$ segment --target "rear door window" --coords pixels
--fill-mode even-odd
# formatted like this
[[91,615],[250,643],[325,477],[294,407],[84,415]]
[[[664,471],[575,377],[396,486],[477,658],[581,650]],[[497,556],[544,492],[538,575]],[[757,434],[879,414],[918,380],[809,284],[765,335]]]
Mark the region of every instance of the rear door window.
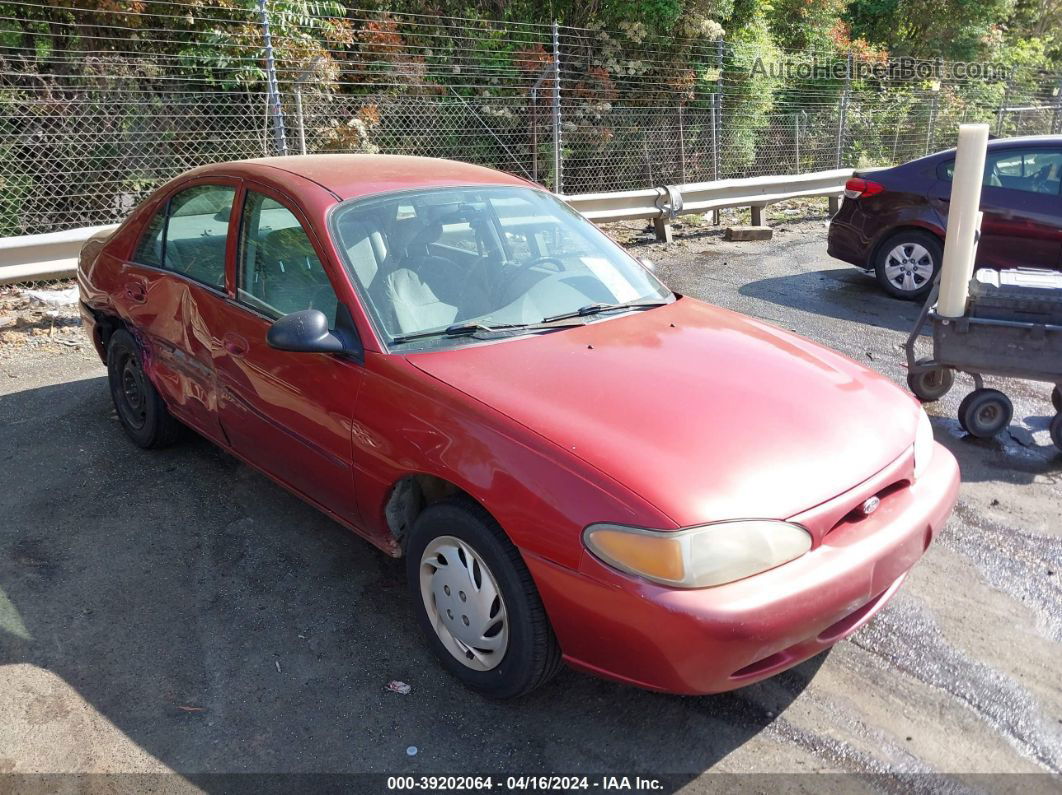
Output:
[[149,223],[137,247],[134,259],[139,263],[169,270],[215,288],[225,289],[225,258],[229,218],[235,194],[235,187],[209,184],[195,186],[176,193],[156,214]]

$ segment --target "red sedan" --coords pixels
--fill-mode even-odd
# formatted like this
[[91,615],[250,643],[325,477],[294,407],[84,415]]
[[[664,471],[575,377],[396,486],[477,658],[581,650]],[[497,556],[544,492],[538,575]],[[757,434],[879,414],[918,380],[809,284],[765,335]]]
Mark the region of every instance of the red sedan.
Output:
[[684,693],[722,692],[775,674],[825,649],[869,620],[892,595],[943,525],[956,499],[958,472],[953,456],[935,443],[927,417],[915,401],[882,376],[821,346],[761,322],[669,292],[652,273],[551,194],[513,176],[450,161],[400,157],[324,155],[228,163],[195,169],[160,188],[108,239],[87,243],[78,272],[85,326],[104,362],[118,416],[132,441],[146,449],[170,444],[189,426],[393,556],[403,556],[420,625],[441,662],[466,685],[495,697],[514,697],[544,683],[562,664],[647,688]]

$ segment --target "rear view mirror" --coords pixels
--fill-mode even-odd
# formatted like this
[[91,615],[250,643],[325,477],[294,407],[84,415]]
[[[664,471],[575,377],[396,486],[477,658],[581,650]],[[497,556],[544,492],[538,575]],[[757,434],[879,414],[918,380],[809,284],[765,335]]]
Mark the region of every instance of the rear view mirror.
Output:
[[286,315],[275,321],[268,330],[266,337],[268,344],[275,349],[295,352],[338,353],[346,353],[346,347],[340,338],[330,331],[327,317],[317,309],[308,309]]

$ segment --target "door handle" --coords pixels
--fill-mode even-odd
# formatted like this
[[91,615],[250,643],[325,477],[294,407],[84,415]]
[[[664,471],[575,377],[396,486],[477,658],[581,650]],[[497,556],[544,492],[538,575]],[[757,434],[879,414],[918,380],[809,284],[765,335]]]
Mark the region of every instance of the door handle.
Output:
[[125,285],[125,295],[130,300],[139,303],[143,303],[146,299],[146,289],[143,283],[139,282],[130,282]]
[[232,333],[228,333],[223,336],[222,341],[223,347],[230,355],[238,357],[244,355],[248,350],[248,342],[242,337]]

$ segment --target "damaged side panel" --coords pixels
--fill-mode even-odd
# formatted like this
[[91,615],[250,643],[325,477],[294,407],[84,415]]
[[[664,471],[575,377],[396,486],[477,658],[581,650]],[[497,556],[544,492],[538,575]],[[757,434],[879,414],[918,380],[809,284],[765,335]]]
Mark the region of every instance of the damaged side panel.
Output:
[[216,378],[213,365],[209,312],[220,300],[214,291],[184,278],[126,262],[117,272],[124,283],[120,291],[113,293],[119,314],[139,341],[144,353],[146,371],[174,415],[209,437],[220,441],[224,440],[218,420]]

